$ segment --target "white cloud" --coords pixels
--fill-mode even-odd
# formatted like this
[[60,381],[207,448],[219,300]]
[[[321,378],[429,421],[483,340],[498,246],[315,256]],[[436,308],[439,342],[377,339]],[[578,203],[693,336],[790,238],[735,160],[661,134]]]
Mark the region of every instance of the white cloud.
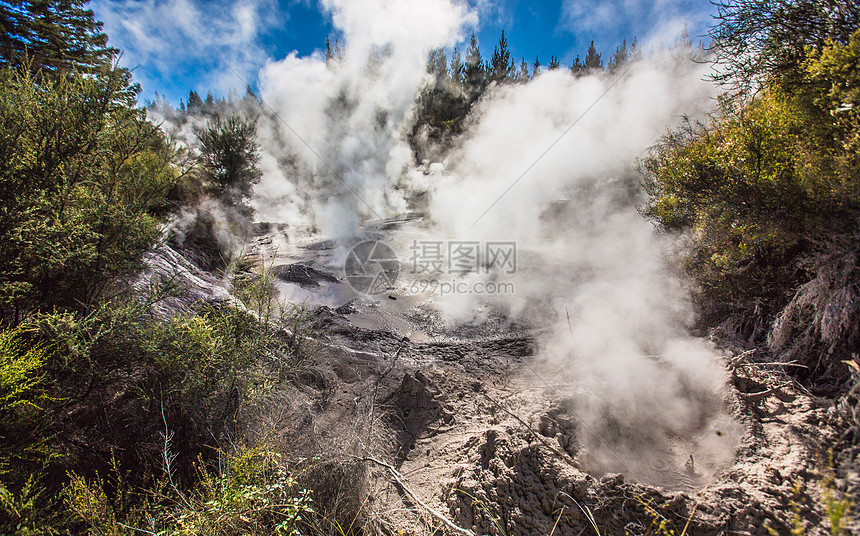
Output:
[[661,43],[669,45],[680,35],[686,24],[694,39],[697,29],[704,29],[710,20],[708,0],[564,0],[558,29],[576,34],[601,35],[607,27],[620,28],[629,28],[639,39],[645,49],[658,47]]
[[123,64],[130,67],[142,66],[135,74],[136,79],[148,90],[153,81],[168,79],[174,73],[187,73],[189,68],[203,68],[198,87],[223,91],[241,84],[230,71],[230,66],[247,79],[253,76],[266,61],[266,55],[260,44],[260,33],[282,18],[261,15],[278,8],[272,0],[244,0],[234,3],[202,3],[191,0],[94,0],[92,7],[98,19],[104,21],[104,30],[111,37],[111,44],[123,48]]

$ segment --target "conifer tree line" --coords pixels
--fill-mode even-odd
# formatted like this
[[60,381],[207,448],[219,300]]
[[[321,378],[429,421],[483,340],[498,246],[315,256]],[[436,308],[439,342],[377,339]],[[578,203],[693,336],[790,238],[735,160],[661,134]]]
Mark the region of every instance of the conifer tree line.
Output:
[[[449,60],[444,49],[439,48],[431,50],[428,55],[428,73],[435,75],[437,81],[445,81],[474,92],[479,88],[484,88],[491,83],[524,83],[541,73],[541,65],[540,56],[536,57],[530,67],[525,58],[521,58],[517,63],[512,56],[504,30],[502,30],[499,40],[488,59],[484,60],[475,33],[470,34],[469,43],[464,56],[459,47],[454,47]],[[577,75],[593,74],[606,71],[613,72],[630,62],[642,60],[642,50],[635,36],[628,47],[626,39],[620,44],[604,63],[604,57],[597,49],[592,39],[583,59],[577,54],[571,65],[567,66],[570,72]],[[562,69],[559,58],[552,54],[547,65],[548,70]],[[692,44],[685,31],[678,43]]]
[[[559,56],[551,55],[545,67],[538,55],[530,66],[524,57],[517,63],[512,55],[505,32],[503,30],[488,60],[483,58],[475,32],[471,33],[465,52],[455,47],[448,56],[444,50],[439,48],[429,51],[426,69],[431,76],[431,83],[421,91],[416,108],[416,117],[410,137],[417,160],[421,161],[429,156],[427,144],[417,142],[419,134],[437,145],[449,144],[451,137],[462,133],[464,121],[475,102],[493,85],[518,84],[526,83],[547,71],[564,70],[577,77],[598,75],[619,76],[626,67],[643,59],[643,51],[636,37],[628,44],[626,38],[609,56],[599,52],[592,39],[583,56],[577,55],[569,66],[562,66]],[[680,58],[702,60],[708,55],[702,45],[694,46],[686,29],[671,46],[671,52]]]
[[[425,160],[427,147],[417,137],[419,132],[425,133],[432,142],[449,143],[451,137],[461,133],[464,121],[476,101],[493,85],[518,84],[526,83],[546,71],[563,70],[577,77],[599,75],[620,75],[626,67],[643,59],[644,53],[636,36],[629,43],[625,38],[610,55],[599,52],[592,39],[582,57],[577,54],[570,65],[562,66],[559,56],[551,55],[545,66],[538,55],[531,64],[523,57],[517,62],[510,49],[506,33],[502,29],[498,41],[489,57],[485,58],[480,48],[476,33],[472,31],[464,50],[458,45],[448,52],[439,47],[428,51],[426,67],[429,81],[423,88],[417,100],[415,117],[409,138],[417,161]],[[191,116],[214,116],[239,107],[252,116],[267,113],[260,105],[252,89],[248,86],[243,97],[232,91],[228,97],[215,97],[209,92],[204,99],[196,89],[190,90],[187,98],[181,99],[177,108],[156,95],[156,100],[149,105],[157,108],[174,122],[182,124]],[[701,62],[708,54],[702,44],[694,45],[685,29],[676,41],[667,47],[679,58],[691,58]],[[324,56],[330,68],[336,68],[344,53],[343,44],[329,36],[325,42]],[[371,61],[380,61],[381,51],[371,51]]]

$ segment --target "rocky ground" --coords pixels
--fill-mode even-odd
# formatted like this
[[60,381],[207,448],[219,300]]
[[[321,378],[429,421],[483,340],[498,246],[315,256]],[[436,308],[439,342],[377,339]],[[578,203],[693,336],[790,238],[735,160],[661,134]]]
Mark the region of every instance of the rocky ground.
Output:
[[[262,229],[251,252],[278,251],[268,259],[282,294],[305,302],[311,360],[296,375],[288,390],[247,411],[249,426],[268,430],[302,456],[330,456],[353,461],[365,478],[360,486],[346,478],[336,485],[359,487],[361,520],[382,531],[420,534],[437,533],[529,535],[548,534],[682,534],[788,534],[800,523],[808,534],[829,534],[825,504],[832,489],[857,498],[860,487],[856,452],[844,452],[847,413],[832,400],[814,397],[765,354],[739,346],[725,345],[724,420],[737,436],[733,459],[717,461],[669,454],[640,462],[635,470],[608,472],[590,459],[589,445],[595,445],[594,434],[565,396],[566,379],[543,370],[535,352],[542,333],[539,327],[516,325],[501,317],[447,328],[429,301],[400,293],[358,298],[343,289],[342,276],[331,269],[332,244],[309,241],[300,245],[281,227]],[[218,286],[164,251],[160,262],[180,264],[198,286]],[[705,433],[719,435],[728,433],[713,425]],[[860,531],[860,523],[847,521],[849,531]],[[210,298],[226,299],[220,291],[209,291]],[[836,448],[836,463],[827,454]]]
[[[319,310],[318,318],[329,330],[329,365],[338,394],[312,416],[327,423],[319,441],[359,420],[368,396],[374,398],[388,442],[374,454],[394,466],[405,485],[429,506],[449,517],[455,524],[479,534],[551,534],[590,533],[592,517],[601,534],[653,534],[660,522],[680,532],[688,525],[688,534],[769,534],[768,527],[780,534],[789,534],[798,514],[810,534],[825,533],[821,493],[825,488],[828,447],[834,445],[840,424],[832,403],[806,394],[773,367],[757,365],[752,354],[727,360],[727,409],[743,426],[743,435],[734,460],[715,471],[710,480],[696,480],[696,468],[682,467],[669,460],[656,461],[667,485],[657,487],[617,473],[595,473],[582,464],[581,436],[587,433],[559,395],[560,389],[536,383],[529,364],[534,350],[533,336],[512,336],[419,343],[353,327],[337,310]],[[414,526],[417,533],[429,532],[440,525],[381,467],[375,467],[375,511],[391,516],[391,526]],[[832,485],[857,487],[857,475]]]

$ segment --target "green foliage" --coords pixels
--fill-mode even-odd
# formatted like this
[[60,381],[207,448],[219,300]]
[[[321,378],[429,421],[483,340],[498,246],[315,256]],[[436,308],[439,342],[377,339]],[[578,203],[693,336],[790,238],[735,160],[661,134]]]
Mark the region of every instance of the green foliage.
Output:
[[717,24],[711,29],[712,49],[716,54],[716,63],[720,67],[716,79],[747,89],[758,81],[778,79],[785,84],[797,81],[808,51],[822,48],[830,41],[845,43],[860,24],[860,6],[853,0],[724,0],[717,3]]
[[[0,439],[0,486],[3,482],[14,488],[16,483],[3,477],[23,465],[36,468],[53,457],[53,450],[45,443],[43,435],[49,422],[47,410],[54,402],[48,393],[49,379],[45,377],[46,351],[44,345],[32,341],[32,333],[20,327],[0,330]],[[17,485],[24,485],[19,479]]]
[[0,63],[14,66],[26,65],[36,72],[41,70],[50,72],[63,71],[95,72],[107,67],[119,50],[107,46],[108,37],[101,31],[102,23],[95,20],[92,11],[85,9],[87,0],[19,0],[0,3],[0,23],[4,30],[0,42]]
[[831,536],[841,536],[848,533],[844,525],[849,519],[849,515],[853,503],[847,498],[837,498],[831,486],[822,489],[822,499],[830,528]]
[[41,370],[45,361],[45,350],[40,346],[28,344],[23,338],[22,328],[0,330],[0,417],[5,417],[10,413],[26,406],[33,409],[40,409],[39,401],[42,397],[40,387],[44,379]]
[[601,54],[598,53],[593,41],[591,41],[584,60],[584,64],[587,70],[591,72],[603,69],[603,62],[601,58]]
[[811,87],[809,93],[810,105],[821,111],[822,122],[826,122],[825,132],[830,136],[832,148],[825,156],[829,161],[834,174],[839,180],[834,186],[845,191],[846,195],[857,196],[860,183],[857,178],[857,171],[860,167],[860,28],[851,35],[845,45],[832,41],[820,50],[812,49],[808,50],[809,59],[804,63],[805,81]]
[[55,450],[48,445],[45,436],[49,419],[48,409],[54,402],[48,394],[49,382],[45,373],[46,355],[45,346],[32,341],[32,333],[20,326],[0,330],[0,532],[7,534],[30,535],[51,533],[48,521],[53,521],[45,504],[48,498],[36,475],[28,473],[24,468],[38,471],[55,457]]
[[[462,134],[469,114],[493,82],[497,85],[525,83],[541,73],[541,63],[536,57],[531,74],[524,58],[518,66],[512,57],[504,31],[488,62],[482,57],[477,36],[472,32],[464,56],[458,47],[453,50],[450,62],[446,61],[443,49],[434,49],[428,54],[427,71],[431,76],[419,95],[416,104],[416,117],[409,137],[418,161],[439,158],[438,150],[446,150],[454,138]],[[604,73],[603,59],[592,41],[584,63],[577,56],[570,70],[575,76]],[[617,49],[610,63],[610,70],[616,70],[627,63],[643,59],[635,39],[629,51],[625,42]],[[553,54],[548,65],[549,70],[560,69],[559,58]]]
[[250,210],[245,203],[250,196],[254,186],[260,181],[262,174],[257,165],[260,157],[256,137],[256,126],[234,114],[225,120],[217,116],[207,127],[197,131],[197,136],[200,143],[202,178],[209,191],[229,206],[241,207]]
[[680,130],[668,134],[656,150],[642,162],[643,185],[650,198],[642,209],[669,231],[690,231],[693,240],[685,264],[700,285],[699,301],[706,326],[728,321],[728,329],[754,341],[765,341],[788,359],[800,359],[809,366],[808,375],[817,376],[829,371],[860,339],[857,311],[849,304],[860,294],[856,284],[858,262],[857,237],[860,232],[860,123],[857,110],[860,49],[860,33],[855,32],[845,45],[833,42],[817,51],[810,49],[802,67],[802,83],[769,84],[753,97],[745,100],[723,96],[719,113],[706,125],[685,124]]
[[[0,448],[3,464],[0,474],[0,533],[14,532],[11,527],[49,521],[51,512],[61,512],[56,503],[60,487],[66,490],[66,507],[95,534],[125,534],[117,522],[135,526],[148,512],[170,517],[179,506],[187,510],[176,530],[193,522],[218,524],[228,510],[238,516],[249,516],[249,509],[259,508],[261,516],[269,515],[265,502],[292,485],[284,471],[269,464],[257,480],[236,480],[240,474],[250,474],[236,457],[226,480],[207,472],[225,464],[216,458],[225,439],[237,435],[240,411],[275,386],[291,377],[301,358],[302,344],[293,339],[307,334],[299,315],[272,319],[272,327],[260,323],[253,314],[232,307],[210,308],[164,321],[153,319],[148,312],[157,295],[148,301],[112,300],[87,313],[67,312],[33,315],[24,327],[2,334],[4,404]],[[279,509],[267,530],[285,522],[284,509]],[[182,490],[199,487],[193,500]],[[242,459],[262,462],[261,452]],[[154,510],[153,503],[174,505]],[[167,487],[170,496],[154,496]],[[53,519],[52,526],[62,526],[65,521]]]
[[66,504],[78,520],[83,523],[90,534],[101,536],[129,535],[140,531],[169,536],[210,534],[218,536],[247,536],[294,535],[307,534],[314,514],[310,491],[301,487],[281,461],[281,455],[272,446],[262,443],[253,447],[242,447],[230,456],[222,456],[218,470],[211,471],[201,465],[199,472],[199,482],[188,492],[171,487],[138,506],[129,507],[106,492],[107,484],[102,478],[87,479],[73,474],[65,490]]
[[4,483],[0,481],[0,533],[11,536],[53,536],[61,533],[59,529],[62,523],[61,515],[57,512],[55,499],[49,496],[46,490],[34,475],[29,475],[25,480],[23,484],[15,489],[11,489]]
[[140,387],[145,398],[166,407],[174,422],[193,424],[187,433],[197,435],[195,441],[206,442],[206,437],[218,437],[231,426],[241,403],[247,400],[256,385],[262,381],[262,374],[255,368],[270,357],[270,339],[260,335],[261,327],[251,315],[237,309],[228,308],[219,310],[203,310],[199,314],[178,317],[166,324],[156,323],[146,327],[142,350],[146,359],[153,367],[154,374]]
[[618,46],[609,62],[607,67],[610,72],[615,72],[626,65],[630,59],[630,55],[627,48],[626,40],[625,39],[619,47]]
[[116,512],[119,506],[116,501],[112,501],[105,490],[105,485],[102,479],[97,478],[90,482],[78,475],[70,474],[70,481],[65,490],[66,503],[71,513],[88,526],[88,533],[92,536],[122,536],[130,533],[130,531],[118,523]]
[[[128,288],[146,253],[160,238],[164,216],[182,204],[212,197],[244,219],[248,215],[247,199],[260,176],[254,126],[237,117],[217,118],[199,133],[202,160],[176,150],[136,105],[137,91],[127,71],[104,64],[114,53],[82,2],[0,2],[0,21],[7,31],[0,44],[0,168],[0,533],[20,535],[72,533],[131,534],[156,518],[167,533],[247,534],[250,518],[256,534],[292,534],[311,501],[269,450],[249,450],[226,461],[217,453],[239,434],[238,418],[257,397],[289,378],[304,352],[304,316],[272,308],[270,278],[237,284],[237,292],[255,311],[230,306],[201,307],[169,320],[153,316],[154,304],[177,289],[169,285],[151,292]],[[219,106],[210,95],[205,102],[192,92],[194,112],[209,112]]]
[[475,32],[471,33],[469,46],[466,52],[464,71],[464,86],[470,96],[472,102],[482,93],[486,86],[486,71]]
[[307,525],[313,512],[310,491],[300,487],[280,461],[280,455],[263,445],[250,448],[241,449],[226,461],[226,471],[216,475],[205,475],[183,509],[174,516],[175,526],[165,533],[174,535],[197,534],[236,535],[296,535],[307,533],[301,529]]
[[136,91],[129,86],[129,73],[116,69],[99,76],[71,75],[40,83],[28,73],[4,68],[0,72],[0,317],[17,322],[26,312],[54,307],[79,308],[102,295],[110,281],[134,269],[143,253],[158,237],[160,224],[153,214],[163,207],[164,197],[175,179],[169,164],[171,154],[156,127],[145,120],[142,110],[135,108]]
[[744,309],[764,306],[781,307],[794,286],[785,282],[791,268],[781,269],[787,256],[795,254],[810,226],[807,220],[820,212],[814,209],[817,181],[807,184],[800,175],[795,145],[798,128],[802,123],[799,111],[777,93],[760,96],[747,107],[736,109],[731,102],[724,100],[722,114],[711,127],[698,129],[693,124],[666,137],[660,149],[645,160],[643,185],[650,197],[644,212],[671,230],[690,229],[696,239],[687,260],[688,267],[700,281],[706,304],[715,309],[705,312],[719,320],[732,313],[753,313]]
[[507,39],[505,38],[504,31],[502,31],[498,45],[494,49],[488,69],[488,75],[490,80],[499,83],[512,82],[514,75],[514,63],[510,56],[510,52],[507,45]]

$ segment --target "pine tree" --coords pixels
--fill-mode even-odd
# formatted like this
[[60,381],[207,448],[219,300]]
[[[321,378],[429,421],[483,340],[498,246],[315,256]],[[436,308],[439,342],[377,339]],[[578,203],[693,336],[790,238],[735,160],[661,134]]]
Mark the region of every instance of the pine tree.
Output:
[[28,62],[31,69],[51,72],[64,71],[78,71],[86,73],[94,73],[110,65],[119,50],[107,46],[108,37],[101,31],[103,23],[95,20],[92,10],[85,9],[88,0],[16,0],[0,2],[0,25],[4,30],[0,43],[0,64],[20,65]]
[[260,104],[256,94],[250,85],[246,85],[246,91],[243,100],[244,102]]
[[692,41],[689,37],[689,35],[686,23],[683,31],[674,44],[673,49],[673,53],[677,56],[683,58],[690,58],[693,54],[693,50]]
[[202,107],[205,112],[210,113],[214,112],[215,106],[216,105],[215,100],[211,92],[208,92],[205,100]]
[[474,30],[470,38],[470,44],[467,50],[464,71],[465,83],[470,92],[475,96],[483,91],[485,83],[485,67],[481,55],[477,39]]
[[434,75],[437,85],[440,86],[447,82],[448,74],[448,65],[447,58],[443,49],[439,48],[436,48],[431,50],[428,54],[427,73]]
[[533,66],[532,78],[533,78],[539,75],[541,71],[541,64],[539,60],[539,56],[536,56]]
[[450,77],[453,82],[458,85],[462,85],[463,79],[464,67],[462,63],[461,54],[459,47],[455,47],[452,53],[450,64]]
[[235,206],[249,213],[253,211],[245,203],[252,193],[254,186],[260,181],[262,174],[258,167],[260,157],[258,145],[256,141],[256,127],[254,123],[243,120],[240,116],[233,114],[225,120],[217,116],[206,127],[194,130],[200,144],[201,176],[211,193],[216,194],[222,202],[230,206]]
[[507,41],[505,37],[504,30],[502,30],[498,46],[494,48],[494,51],[491,59],[489,73],[491,80],[501,83],[511,80],[514,70],[514,64],[510,57],[510,51],[508,50]]
[[326,46],[325,57],[326,63],[330,63],[334,58],[334,51],[329,35],[326,36],[325,45]]
[[526,82],[530,80],[528,66],[524,58],[522,58],[521,63],[519,68],[519,72],[517,75],[517,82]]
[[559,68],[560,67],[560,63],[558,59],[558,57],[553,55],[551,58],[548,66],[549,70],[555,70]]
[[676,41],[676,46],[682,47],[686,49],[692,49],[692,40],[690,39],[687,25],[685,24],[682,32],[677,42]]
[[630,47],[628,58],[630,62],[635,62],[643,60],[643,55],[636,36],[634,36],[633,40]]
[[571,67],[571,72],[576,76],[580,76],[586,73],[587,69],[585,65],[581,60],[579,55],[577,55]]
[[325,59],[327,64],[337,61],[341,61],[343,58],[343,52],[339,42],[336,38],[333,43],[328,35],[326,37],[326,43]]
[[603,62],[601,58],[601,54],[598,53],[594,44],[594,41],[592,40],[588,49],[584,62],[588,72],[590,72],[603,69]]
[[624,66],[628,61],[629,56],[626,44],[626,38],[619,47],[617,47],[615,52],[613,56],[608,65],[608,69],[612,72],[614,72],[618,69]]
[[203,105],[203,101],[195,90],[190,90],[188,98],[186,108],[189,113],[195,113],[199,111]]

